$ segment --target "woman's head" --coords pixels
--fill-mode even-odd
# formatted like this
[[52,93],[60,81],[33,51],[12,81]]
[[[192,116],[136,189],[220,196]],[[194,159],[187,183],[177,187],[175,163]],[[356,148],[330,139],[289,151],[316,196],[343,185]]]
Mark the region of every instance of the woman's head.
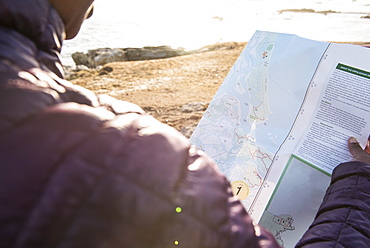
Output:
[[66,39],[71,39],[75,37],[79,31],[82,24],[85,19],[91,16],[93,9],[93,4],[94,0],[49,0],[49,1],[59,14],[63,21],[65,26]]

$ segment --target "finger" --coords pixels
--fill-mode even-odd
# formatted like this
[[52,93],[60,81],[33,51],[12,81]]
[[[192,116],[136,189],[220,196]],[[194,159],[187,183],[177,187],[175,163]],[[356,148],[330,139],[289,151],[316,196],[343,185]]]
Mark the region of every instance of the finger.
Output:
[[367,143],[364,150],[366,151],[364,152],[368,152],[366,153],[370,154],[370,135],[369,135]]
[[359,143],[356,138],[352,137],[351,136],[348,140],[348,147],[350,152],[354,158],[354,160],[359,160],[359,158],[363,156],[364,151],[361,147]]

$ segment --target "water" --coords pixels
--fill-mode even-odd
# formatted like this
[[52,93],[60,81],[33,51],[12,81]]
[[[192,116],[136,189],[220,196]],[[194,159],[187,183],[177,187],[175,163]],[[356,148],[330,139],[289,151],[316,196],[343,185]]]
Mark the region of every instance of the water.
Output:
[[[125,1],[121,0],[96,0],[94,13],[93,17],[84,23],[80,32],[75,39],[64,42],[62,53],[63,64],[74,65],[71,54],[77,51],[86,52],[90,49],[108,47],[113,48],[136,47],[166,45],[174,47],[182,47],[190,50],[218,42],[235,41],[248,41],[256,30],[261,30],[296,34],[306,38],[327,41],[349,42],[358,41],[370,41],[370,19],[360,18],[370,14],[370,3],[366,0],[228,0],[158,0],[154,1],[146,0]],[[304,9],[302,8],[313,9],[317,11],[331,10],[343,13],[323,14],[313,13],[277,12],[283,9]]]

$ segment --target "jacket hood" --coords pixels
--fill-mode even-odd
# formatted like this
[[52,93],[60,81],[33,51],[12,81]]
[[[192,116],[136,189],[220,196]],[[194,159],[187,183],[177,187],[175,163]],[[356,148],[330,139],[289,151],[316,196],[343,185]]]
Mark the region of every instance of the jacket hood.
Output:
[[32,40],[40,50],[47,51],[51,49],[60,52],[62,43],[65,36],[64,25],[62,20],[57,12],[51,5],[48,0],[0,0],[0,26],[5,26],[17,31]]

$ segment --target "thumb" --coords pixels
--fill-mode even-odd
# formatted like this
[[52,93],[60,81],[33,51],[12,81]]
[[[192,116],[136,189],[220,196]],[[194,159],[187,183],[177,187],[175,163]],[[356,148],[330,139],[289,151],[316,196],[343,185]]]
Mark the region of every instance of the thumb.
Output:
[[355,161],[359,161],[369,163],[370,161],[370,150],[369,141],[368,141],[366,146],[363,150],[356,138],[352,137],[351,136],[348,140],[348,147],[350,152],[354,158],[352,159]]

